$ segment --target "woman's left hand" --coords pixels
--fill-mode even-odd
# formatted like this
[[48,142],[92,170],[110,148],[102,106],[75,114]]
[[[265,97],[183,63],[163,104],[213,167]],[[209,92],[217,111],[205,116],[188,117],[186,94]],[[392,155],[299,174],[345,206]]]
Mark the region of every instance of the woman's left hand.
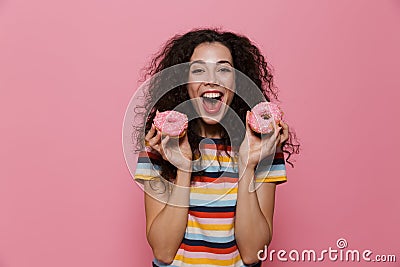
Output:
[[[282,143],[288,139],[288,125],[282,122],[276,125],[277,127],[274,131],[270,136],[262,136],[262,138],[259,137],[253,132],[248,123],[249,112],[247,112],[246,117],[246,133],[243,141],[239,149],[239,164],[247,167],[254,168],[258,164],[260,160],[269,156],[273,154],[278,148],[280,151]],[[282,128],[283,130],[281,134]]]

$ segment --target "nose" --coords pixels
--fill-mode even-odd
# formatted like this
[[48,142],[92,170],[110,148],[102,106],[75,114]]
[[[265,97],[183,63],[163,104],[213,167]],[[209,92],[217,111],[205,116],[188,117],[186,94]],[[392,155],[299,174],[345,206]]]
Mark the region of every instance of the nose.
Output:
[[215,73],[215,71],[212,67],[209,72],[208,70],[207,81],[206,79],[205,84],[210,84],[214,85],[212,84],[218,85],[217,77]]

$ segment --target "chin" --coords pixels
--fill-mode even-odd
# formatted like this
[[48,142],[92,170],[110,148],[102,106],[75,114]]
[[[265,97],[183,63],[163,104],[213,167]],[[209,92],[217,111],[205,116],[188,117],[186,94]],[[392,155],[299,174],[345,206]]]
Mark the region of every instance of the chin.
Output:
[[220,120],[215,119],[206,117],[201,117],[202,121],[206,124],[211,125],[216,125],[220,123]]
[[219,112],[216,114],[210,114],[200,108],[201,112],[200,110],[199,116],[202,120],[205,123],[211,125],[215,125],[220,123],[225,115],[227,111],[228,110],[223,109]]

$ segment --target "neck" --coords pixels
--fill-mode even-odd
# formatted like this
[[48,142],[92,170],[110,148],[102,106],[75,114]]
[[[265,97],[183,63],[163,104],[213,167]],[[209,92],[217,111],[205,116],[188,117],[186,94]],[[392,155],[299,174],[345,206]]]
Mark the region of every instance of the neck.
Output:
[[221,138],[222,136],[223,129],[221,125],[219,124],[208,124],[204,123],[204,121],[200,119],[197,125],[198,127],[199,132],[200,136],[208,138]]

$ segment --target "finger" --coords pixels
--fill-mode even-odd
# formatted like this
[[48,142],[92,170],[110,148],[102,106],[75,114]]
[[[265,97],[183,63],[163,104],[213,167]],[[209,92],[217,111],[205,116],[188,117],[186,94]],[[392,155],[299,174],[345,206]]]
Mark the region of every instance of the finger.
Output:
[[275,130],[273,134],[274,138],[274,141],[278,140],[279,142],[280,138],[280,130],[283,128],[278,126]]
[[170,138],[167,134],[163,139],[162,137],[161,144],[162,148],[166,147],[167,144],[170,139]]
[[277,127],[274,132],[270,139],[270,143],[272,147],[276,147],[279,144],[281,136],[280,131],[282,128],[278,126]]
[[269,138],[265,138],[263,141],[263,143],[268,143],[270,145],[277,143],[275,142],[280,140],[280,131],[281,127],[277,127],[274,131]]
[[150,146],[154,147],[158,144],[160,143],[161,137],[161,132],[160,132],[157,130],[156,129],[157,132],[155,136],[148,141]]
[[286,142],[284,141],[288,140],[289,136],[289,128],[287,124],[283,123],[282,125],[283,129],[283,134],[281,136],[281,143]]
[[281,127],[282,126],[283,129],[286,130],[284,129],[289,130],[289,128],[288,124],[287,124],[281,120],[279,123]]
[[167,135],[166,135],[161,138],[160,148],[160,152],[163,156],[164,159],[170,162],[172,161],[169,158],[168,150],[166,149],[168,141],[170,140],[170,137]]
[[146,135],[145,137],[145,141],[149,142],[148,141],[154,136],[156,129],[155,131],[155,127],[153,123],[149,131]]
[[276,138],[279,144],[280,140],[281,142],[282,134],[281,133],[282,127],[278,127],[277,131],[277,135]]
[[284,132],[281,136],[281,143],[282,143],[288,140],[289,136],[289,134],[285,129]]
[[280,139],[282,127],[277,127],[276,132],[276,138],[279,139]]
[[245,123],[246,131],[248,131],[250,127],[249,128],[248,122],[250,113],[249,115],[249,113],[251,112],[247,111],[246,112],[246,119]]
[[185,143],[187,142],[188,144],[188,136],[186,132],[185,132],[184,136],[180,138],[180,142],[181,141],[180,143]]
[[276,130],[269,135],[270,136],[265,136],[261,141],[261,148],[260,160],[270,155],[278,145],[279,141],[279,128],[275,129]]

